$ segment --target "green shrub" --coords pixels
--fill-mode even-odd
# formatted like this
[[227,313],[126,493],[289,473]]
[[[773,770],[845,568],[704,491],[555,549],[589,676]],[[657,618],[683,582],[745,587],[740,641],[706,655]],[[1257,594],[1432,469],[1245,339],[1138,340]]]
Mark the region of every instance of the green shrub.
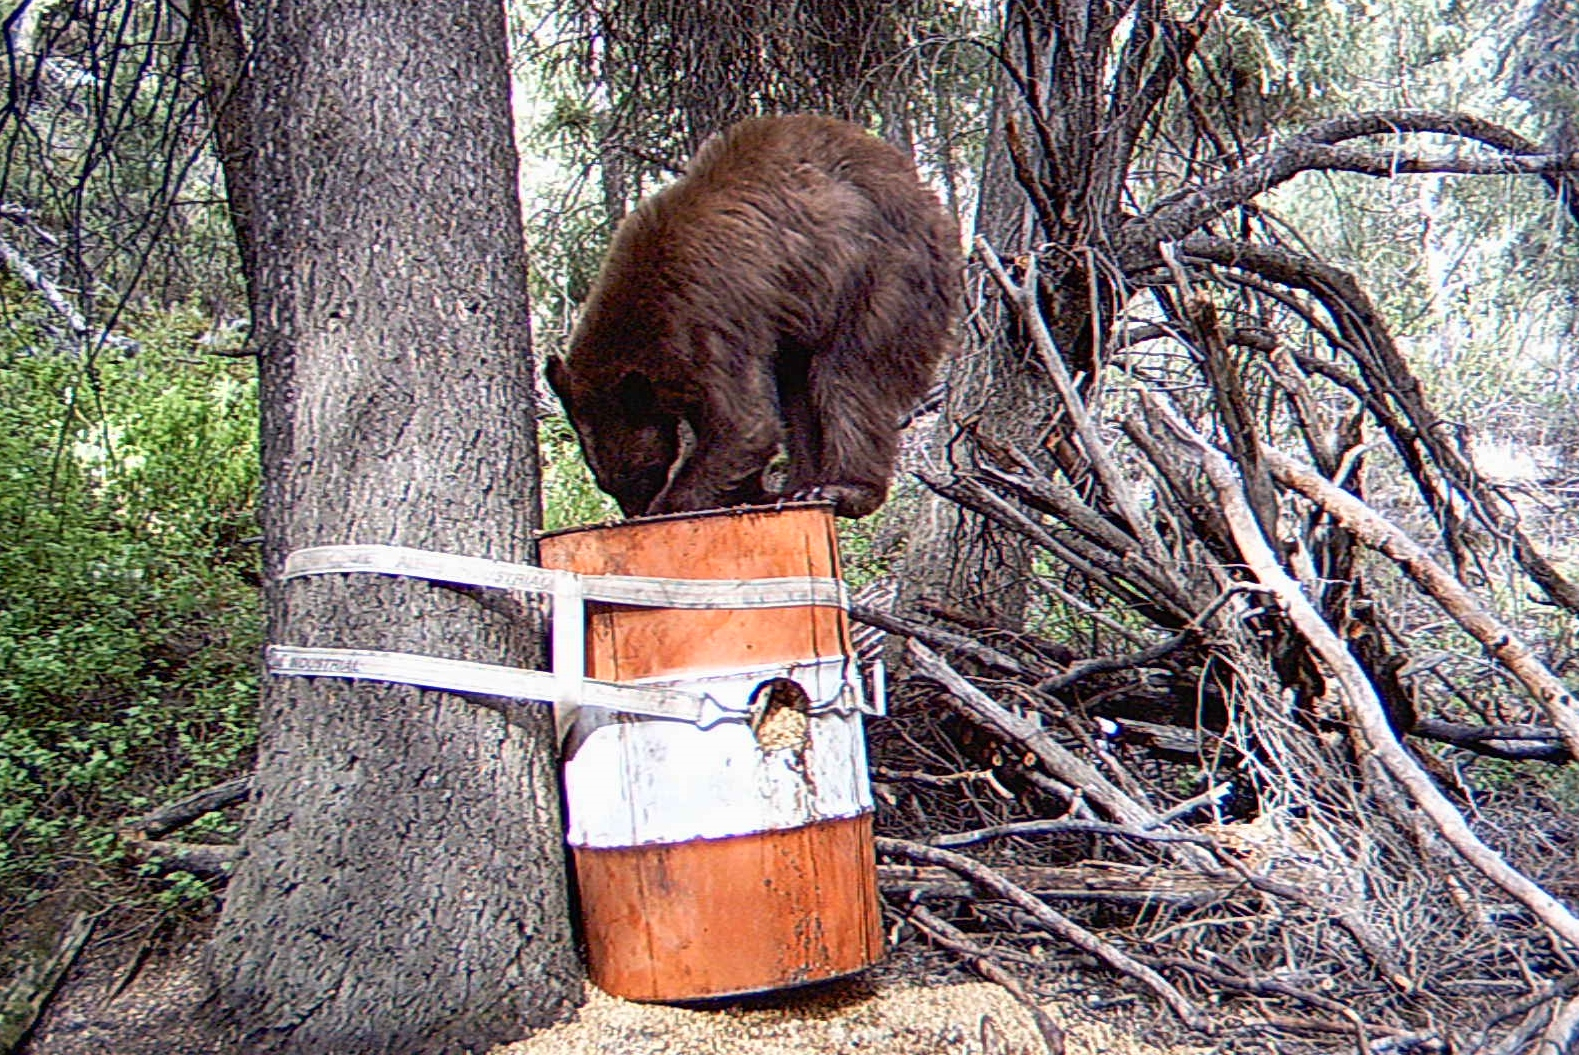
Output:
[[586,465],[573,429],[564,415],[556,412],[545,416],[539,423],[539,437],[545,529],[555,530],[617,519],[620,512],[612,499],[597,488]]
[[111,863],[116,856],[114,821],[155,803],[215,782],[245,766],[252,745],[261,614],[257,593],[257,412],[252,363],[213,356],[197,349],[201,322],[194,313],[176,312],[146,320],[135,352],[106,350],[89,363],[51,349],[42,335],[20,327],[0,331],[0,630],[0,890],[32,887],[64,857]]

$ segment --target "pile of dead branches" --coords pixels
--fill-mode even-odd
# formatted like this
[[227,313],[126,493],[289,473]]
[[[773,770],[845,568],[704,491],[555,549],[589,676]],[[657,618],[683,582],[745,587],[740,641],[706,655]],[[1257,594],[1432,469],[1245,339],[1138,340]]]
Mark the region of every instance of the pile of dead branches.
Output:
[[[973,461],[925,474],[931,489],[1025,538],[1048,571],[1030,582],[1051,633],[992,626],[934,600],[915,619],[858,604],[855,617],[902,640],[911,677],[893,727],[878,734],[876,779],[884,802],[883,879],[896,911],[930,939],[1001,974],[1024,959],[1025,936],[1050,937],[1147,987],[1195,1031],[1332,1035],[1371,1049],[1518,1051],[1540,1037],[1565,1043],[1575,1027],[1579,920],[1557,894],[1574,889],[1573,816],[1553,801],[1495,793],[1485,774],[1463,775],[1466,753],[1565,764],[1579,746],[1579,710],[1570,691],[1454,567],[1362,499],[1363,432],[1340,421],[1296,359],[1269,340],[1236,357],[1196,269],[1171,256],[1167,302],[1178,314],[1148,331],[1189,345],[1197,376],[1156,384],[1144,342],[1125,347],[1133,383],[1086,401],[1062,372],[1034,301],[1036,257],[1021,258],[1018,282],[984,244],[979,257],[1018,310],[1060,393],[1082,474],[1059,473],[1052,453],[1004,447],[966,429]],[[1241,375],[1253,369],[1284,404],[1275,422],[1322,458],[1318,469],[1266,439],[1266,426],[1220,409],[1247,405]],[[1465,475],[1458,507],[1484,512],[1503,500]],[[1485,656],[1499,668],[1490,688],[1452,680]],[[1519,542],[1486,514],[1479,539]],[[1419,394],[1399,360],[1389,364],[1401,392]],[[1367,393],[1371,407],[1387,407],[1389,393]],[[1468,705],[1493,691],[1495,706]]]
[[[1496,612],[1477,568],[1521,569],[1525,589],[1545,589],[1548,612],[1573,617],[1572,588],[1528,540],[1513,501],[1474,475],[1466,452],[1447,437],[1360,286],[1336,270],[1288,256],[1282,289],[1255,275],[1256,261],[1164,243],[1108,330],[1101,383],[1073,378],[1045,320],[1038,252],[1007,260],[982,241],[976,253],[1058,400],[1043,441],[1032,449],[991,436],[977,418],[954,418],[948,460],[919,474],[931,491],[1023,540],[1033,553],[1025,575],[1028,619],[1003,627],[938,599],[922,599],[913,613],[858,603],[854,617],[900,643],[908,677],[894,721],[876,736],[884,885],[896,917],[1024,993],[1046,974],[1026,942],[1069,951],[1147,988],[1191,1030],[1220,1037],[1321,1037],[1365,1050],[1525,1051],[1542,1042],[1567,1051],[1579,1022],[1579,920],[1573,912],[1575,814],[1508,768],[1569,763],[1579,752],[1579,706],[1542,657],[1541,626],[1516,627]],[[1469,764],[1481,755],[1503,760],[1501,771]]]
[[1002,76],[971,272],[966,346],[916,476],[932,496],[914,523],[948,528],[911,537],[905,574],[854,611],[906,666],[894,719],[873,733],[885,887],[897,920],[1036,997],[1057,987],[1030,948],[1099,966],[1154,995],[1189,1030],[1237,1047],[1332,1043],[1364,1051],[1558,1052],[1579,1043],[1574,803],[1541,780],[1579,756],[1579,706],[1560,669],[1579,611],[1579,590],[1563,568],[1578,525],[1571,510],[1497,487],[1478,473],[1465,426],[1441,419],[1363,281],[1313,252],[1265,198],[1305,172],[1455,178],[1520,174],[1556,193],[1551,216],[1573,216],[1578,162],[1475,114],[1392,108],[1311,118],[1226,89],[1223,65],[1248,62],[1210,2],[1188,13],[1162,5],[1009,5],[998,51]]

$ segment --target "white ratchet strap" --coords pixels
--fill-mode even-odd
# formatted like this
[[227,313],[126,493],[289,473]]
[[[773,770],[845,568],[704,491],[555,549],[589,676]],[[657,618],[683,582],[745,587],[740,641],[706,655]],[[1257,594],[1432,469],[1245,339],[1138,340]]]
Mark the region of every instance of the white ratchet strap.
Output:
[[585,694],[585,633],[584,594],[581,580],[575,575],[563,574],[555,577],[553,597],[553,620],[551,630],[551,666],[555,683],[554,703],[567,712],[581,707]]
[[848,598],[843,582],[832,577],[803,577],[736,580],[699,580],[628,576],[586,575],[528,565],[387,545],[337,545],[306,548],[288,555],[282,578],[335,573],[377,573],[413,577],[459,584],[545,594],[556,593],[556,580],[567,575],[580,579],[586,600],[643,607],[686,609],[754,609],[813,605],[848,608]]
[[[555,674],[499,665],[372,650],[302,647],[273,645],[265,651],[270,674],[357,679],[399,683],[452,692],[552,702],[561,690]],[[706,728],[727,717],[738,716],[739,712],[722,706],[710,696],[657,685],[628,685],[583,678],[579,688],[581,704],[647,716],[682,719]]]
[[396,682],[449,691],[556,702],[564,714],[584,705],[649,716],[678,718],[705,728],[741,711],[721,704],[712,695],[655,684],[631,685],[588,679],[584,675],[584,601],[666,608],[769,608],[820,605],[848,608],[848,597],[841,580],[811,577],[749,580],[688,580],[626,576],[588,576],[560,570],[388,545],[337,545],[301,549],[288,555],[282,579],[338,573],[375,573],[549,595],[553,598],[552,673],[475,662],[371,650],[270,646],[266,653],[267,670],[276,675],[327,676]]

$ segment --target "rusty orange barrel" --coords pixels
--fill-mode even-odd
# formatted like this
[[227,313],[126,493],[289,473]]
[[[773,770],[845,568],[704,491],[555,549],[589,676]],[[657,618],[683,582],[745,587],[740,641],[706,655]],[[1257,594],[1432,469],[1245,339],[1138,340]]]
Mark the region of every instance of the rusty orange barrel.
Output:
[[[636,1001],[683,1001],[757,992],[839,977],[872,965],[883,952],[861,713],[846,702],[854,664],[846,613],[832,605],[745,609],[662,609],[587,604],[585,676],[595,679],[706,691],[741,711],[709,726],[580,707],[564,738],[567,838],[574,857],[591,979],[607,992]],[[549,534],[540,543],[543,566],[587,574],[740,580],[840,576],[832,514],[824,503],[651,518]]]

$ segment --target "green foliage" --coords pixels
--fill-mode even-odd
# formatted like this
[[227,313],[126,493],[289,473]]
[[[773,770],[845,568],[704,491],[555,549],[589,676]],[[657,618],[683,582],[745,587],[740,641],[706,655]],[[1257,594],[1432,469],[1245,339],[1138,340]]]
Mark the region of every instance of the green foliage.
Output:
[[590,524],[618,518],[619,510],[611,498],[598,489],[584,460],[575,434],[564,414],[555,412],[539,421],[539,437],[545,529],[553,530]]
[[858,520],[837,520],[843,577],[852,593],[860,590],[875,580],[896,570],[901,559],[914,521],[921,507],[922,494],[920,485],[906,474],[896,474],[888,498],[875,514]]
[[0,532],[8,542],[0,552],[0,889],[21,889],[53,869],[61,856],[109,862],[116,856],[115,820],[238,771],[252,745],[259,622],[255,509],[257,478],[255,382],[250,362],[216,358],[195,348],[202,323],[194,312],[179,310],[142,320],[136,354],[104,353],[88,363],[53,353],[36,332],[14,327],[0,332]]

